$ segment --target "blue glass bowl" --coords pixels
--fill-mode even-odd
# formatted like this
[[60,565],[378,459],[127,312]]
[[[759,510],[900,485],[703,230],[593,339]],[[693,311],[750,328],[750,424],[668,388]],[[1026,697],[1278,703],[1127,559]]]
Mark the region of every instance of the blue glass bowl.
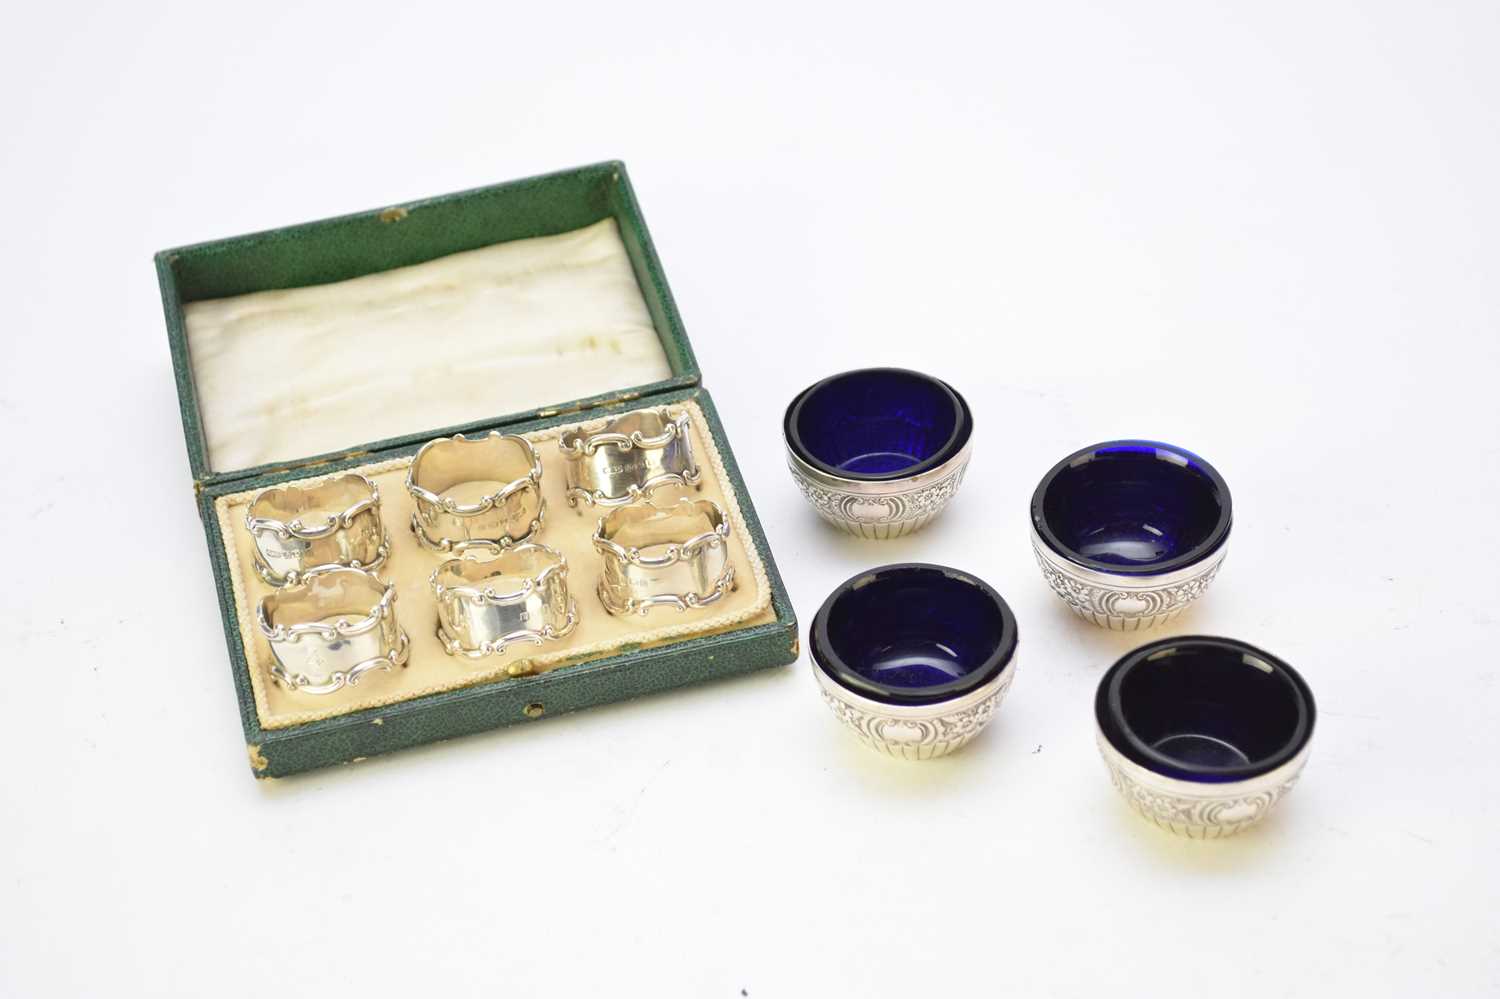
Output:
[[1079,565],[1114,574],[1142,575],[1168,572],[1201,561],[1223,543],[1231,527],[1231,498],[1226,482],[1210,464],[1187,450],[1159,442],[1128,440],[1095,445],[1073,453],[1052,468],[1037,487],[1030,506],[1033,525],[1050,548]]
[[1232,524],[1232,501],[1226,481],[1207,461],[1182,448],[1154,441],[1121,440],[1080,449],[1059,462],[1042,478],[1031,500],[1032,541],[1039,564],[1053,589],[1081,616],[1114,630],[1131,630],[1168,621],[1201,594],[1219,570]]
[[804,390],[788,405],[782,425],[793,479],[822,517],[847,532],[868,537],[896,537],[928,523],[949,501],[959,485],[970,454],[973,419],[966,401],[945,382],[918,372],[893,368],[873,368],[845,372],[825,379]]
[[809,465],[831,476],[858,481],[886,481],[915,475],[939,465],[963,447],[972,431],[972,419],[966,403],[948,384],[919,372],[893,368],[871,368],[838,373],[813,385],[796,396],[783,417],[786,438],[794,453]]
[[1138,811],[1162,827],[1197,838],[1235,833],[1260,820],[1292,787],[1304,767],[1317,713],[1312,693],[1302,676],[1277,657],[1235,639],[1189,636],[1152,642],[1125,655],[1101,679],[1095,702],[1098,742],[1115,786]]
[[1002,597],[983,581],[961,571],[937,565],[910,563],[879,567],[853,577],[834,590],[811,621],[809,642],[814,673],[829,705],[868,745],[893,755],[914,759],[943,755],[966,743],[989,721],[1011,683],[1018,633],[1015,617]]

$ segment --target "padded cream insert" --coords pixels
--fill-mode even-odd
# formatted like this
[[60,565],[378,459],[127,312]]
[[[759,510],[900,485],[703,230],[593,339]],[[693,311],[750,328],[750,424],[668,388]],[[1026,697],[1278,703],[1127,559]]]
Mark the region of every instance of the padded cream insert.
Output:
[[188,303],[184,318],[211,468],[222,472],[338,451],[412,432],[492,418],[667,379],[672,373],[613,218],[556,236],[506,242],[410,266],[330,284]]

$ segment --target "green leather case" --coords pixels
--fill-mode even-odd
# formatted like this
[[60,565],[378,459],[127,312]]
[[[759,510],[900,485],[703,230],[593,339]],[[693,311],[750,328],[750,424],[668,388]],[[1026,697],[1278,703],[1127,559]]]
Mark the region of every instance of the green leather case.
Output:
[[[194,486],[206,534],[250,762],[256,777],[281,776],[763,667],[788,664],[799,655],[795,616],[712,400],[700,383],[700,372],[622,162],[610,162],[297,226],[163,251],[155,257]],[[503,679],[286,728],[260,728],[214,501],[220,496],[413,453],[431,437],[492,429],[525,432],[640,407],[692,399],[701,408],[748,527],[748,541],[760,554],[770,583],[773,620],[647,648],[626,648],[617,654],[535,675]],[[664,381],[466,424],[433,428],[414,427],[408,434],[288,463],[215,471],[210,466],[183,318],[184,303],[339,281],[498,243],[574,230],[614,217],[672,372]]]

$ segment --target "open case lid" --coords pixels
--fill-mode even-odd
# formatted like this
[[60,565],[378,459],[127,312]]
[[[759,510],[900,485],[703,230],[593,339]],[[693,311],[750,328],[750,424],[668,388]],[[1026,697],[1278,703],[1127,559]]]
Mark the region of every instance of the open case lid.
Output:
[[431,438],[563,413],[697,385],[699,370],[622,162],[605,163],[288,228],[164,251],[156,259],[192,473],[199,486],[411,445]]

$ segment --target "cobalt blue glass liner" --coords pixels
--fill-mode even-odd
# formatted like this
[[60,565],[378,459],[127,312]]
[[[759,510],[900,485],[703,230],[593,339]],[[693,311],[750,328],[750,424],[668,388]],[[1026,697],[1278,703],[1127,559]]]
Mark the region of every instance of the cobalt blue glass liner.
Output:
[[1121,575],[1155,575],[1189,566],[1209,556],[1226,541],[1232,522],[1232,501],[1227,483],[1214,467],[1193,453],[1170,444],[1140,440],[1121,440],[1095,445],[1073,453],[1053,467],[1040,482],[1031,501],[1031,518],[1037,532],[1050,549],[1069,561],[1094,570]]
[[837,477],[862,481],[879,481],[910,477],[939,466],[962,450],[973,430],[973,419],[966,401],[945,382],[918,372],[895,368],[871,368],[838,373],[807,388],[791,402],[784,417],[785,437],[796,455],[814,468]]
[[1120,754],[1151,771],[1179,780],[1212,783],[1246,780],[1269,772],[1293,759],[1310,741],[1317,713],[1312,692],[1300,674],[1278,658],[1238,640],[1198,635],[1164,639],[1135,649],[1117,661],[1103,677],[1097,691],[1095,709],[1100,730]]
[[889,704],[922,705],[954,699],[998,677],[1011,663],[1018,640],[1016,620],[1008,605],[992,587],[972,575],[940,565],[909,563],[877,567],[850,578],[832,592],[815,616],[810,627],[810,650],[815,663],[840,685],[860,695]]

